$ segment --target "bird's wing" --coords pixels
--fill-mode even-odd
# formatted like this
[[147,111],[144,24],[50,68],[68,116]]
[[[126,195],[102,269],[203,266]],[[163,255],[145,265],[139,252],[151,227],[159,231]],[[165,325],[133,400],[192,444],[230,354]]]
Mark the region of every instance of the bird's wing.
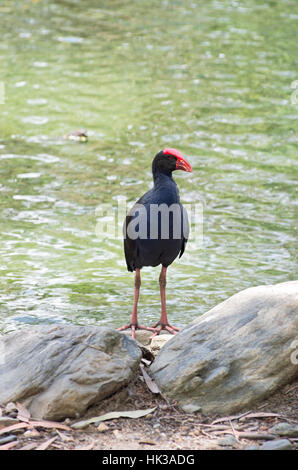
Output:
[[[124,239],[124,250],[127,267],[128,272],[129,271],[133,271],[134,269],[134,262],[133,262],[135,258],[137,253],[136,252],[137,247],[136,246],[135,240],[131,240],[131,239],[127,237],[127,233]],[[124,229],[126,224],[126,227],[129,223],[129,216],[127,216],[124,223]]]
[[135,261],[138,255],[138,249],[137,240],[131,239],[128,234],[127,229],[131,220],[132,220],[135,215],[136,207],[138,204],[142,204],[144,198],[147,194],[147,193],[139,199],[129,211],[125,218],[123,226],[124,248],[125,257],[128,271],[134,271],[135,267]]
[[188,216],[187,212],[181,204],[182,212],[182,222],[183,226],[182,228],[183,232],[181,248],[179,256],[180,259],[185,250],[185,247],[189,237],[189,225]]

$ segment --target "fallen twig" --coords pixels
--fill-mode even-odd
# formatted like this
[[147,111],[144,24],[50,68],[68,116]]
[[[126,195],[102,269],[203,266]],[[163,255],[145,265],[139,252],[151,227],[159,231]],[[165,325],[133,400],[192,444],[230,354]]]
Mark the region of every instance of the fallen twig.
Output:
[[281,417],[281,415],[276,413],[262,412],[259,412],[255,413],[251,413],[247,414],[239,419],[239,421],[243,421],[247,419],[254,418],[259,418],[276,417]]
[[57,438],[57,436],[56,436],[52,438],[39,445],[35,450],[46,450]]
[[287,394],[294,390],[294,389],[298,387],[298,384],[295,384],[295,385],[291,387],[286,391],[283,393]]
[[218,423],[228,421],[239,419],[251,413],[251,411],[248,411],[239,415],[226,416],[226,417],[219,418],[215,420],[211,423],[212,425]]
[[68,426],[64,424],[58,422],[43,420],[30,420],[29,423],[32,427],[42,427],[47,428],[60,429],[68,431],[72,431],[72,429]]
[[239,442],[239,438],[238,437],[239,433],[237,431],[237,434],[231,420],[229,420],[230,424],[230,425],[232,429],[233,434],[236,440]]
[[272,440],[276,438],[276,436],[272,434],[266,433],[255,433],[243,432],[239,432],[238,437],[239,435],[239,438],[255,440]]
[[1,446],[0,445],[0,450],[8,450],[18,444],[18,441],[15,441],[8,443]]
[[24,428],[32,427],[29,423],[23,422],[19,423],[17,423],[7,427],[1,429],[0,431],[0,435],[14,431]]

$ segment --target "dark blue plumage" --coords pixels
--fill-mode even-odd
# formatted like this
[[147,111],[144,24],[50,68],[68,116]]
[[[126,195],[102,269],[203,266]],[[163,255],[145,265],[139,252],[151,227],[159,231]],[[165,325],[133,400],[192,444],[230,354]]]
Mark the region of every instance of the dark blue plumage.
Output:
[[[119,329],[121,330],[131,327],[133,338],[136,328],[142,328],[152,330],[157,335],[161,329],[166,329],[172,333],[179,330],[168,324],[165,306],[166,269],[177,257],[181,257],[185,249],[189,232],[189,227],[187,214],[180,201],[178,188],[172,176],[172,172],[176,170],[192,171],[190,164],[176,149],[165,149],[157,154],[152,162],[153,188],[143,195],[128,213],[124,223],[124,250],[128,271],[136,271],[135,280],[135,299],[131,323]],[[141,281],[140,276],[140,269],[145,266],[156,266],[162,264],[162,271],[160,277],[160,284],[162,309],[161,320],[151,328],[141,327],[137,321],[137,306]]]
[[[176,170],[177,162],[177,157],[173,156],[170,158],[164,156],[163,152],[159,152],[156,156],[152,164],[152,168],[154,185],[152,189],[146,193],[138,200],[136,204],[130,211],[124,223],[124,248],[128,271],[133,271],[144,266],[156,266],[160,264],[167,267],[175,260],[178,255],[182,256],[189,233],[189,227],[187,214],[180,202],[178,187],[172,176],[172,171]],[[147,239],[140,238],[142,234],[136,239],[131,239],[127,230],[132,221],[136,219],[147,228],[146,233]],[[159,206],[164,204],[169,208],[173,207],[168,213],[168,220],[167,217],[167,210],[165,210],[163,221],[161,212],[159,211],[158,226],[155,230],[155,239],[151,235],[152,225],[156,219],[150,209],[151,205]],[[162,239],[162,227],[166,228],[168,224],[168,235],[167,239]],[[173,226],[174,221],[179,227],[181,235],[178,239]],[[138,210],[139,205],[142,205],[141,210]],[[139,224],[136,229],[141,229]]]
[[[189,230],[188,219],[187,214],[180,201],[178,188],[171,174],[167,174],[158,171],[154,173],[154,184],[153,188],[141,197],[137,203],[131,210],[125,221],[125,233],[124,248],[128,271],[133,271],[137,268],[141,268],[145,266],[156,266],[160,264],[167,267],[175,260],[178,255],[182,256],[188,236]],[[150,205],[155,205],[159,206],[164,203],[169,209],[174,203],[180,210],[180,215],[178,209],[175,219],[173,212],[165,210],[164,227],[168,224],[169,239],[162,239],[162,214],[159,212],[158,216],[157,239],[150,238],[151,221],[156,213],[154,212],[151,217],[150,209]],[[138,238],[131,240],[127,232],[127,226],[137,217],[139,221],[147,226],[147,239]],[[174,238],[175,234],[173,228],[173,222],[179,223],[181,235],[180,239]],[[142,204],[144,211],[138,211],[137,207]]]

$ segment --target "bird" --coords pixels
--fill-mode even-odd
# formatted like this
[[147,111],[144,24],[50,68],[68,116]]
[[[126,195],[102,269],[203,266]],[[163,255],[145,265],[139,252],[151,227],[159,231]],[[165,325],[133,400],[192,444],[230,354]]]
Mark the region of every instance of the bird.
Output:
[[88,137],[87,132],[85,129],[80,129],[82,130],[77,130],[69,133],[65,135],[64,136],[65,139],[71,140],[79,142],[86,142],[88,141]]
[[[183,155],[176,148],[166,148],[157,153],[152,162],[153,187],[140,198],[126,215],[123,226],[124,246],[124,252],[128,271],[135,272],[134,281],[134,300],[130,324],[129,323],[117,329],[121,331],[131,329],[131,335],[134,340],[136,329],[148,330],[152,332],[152,338],[164,330],[172,334],[176,334],[181,329],[169,324],[167,316],[166,303],[166,279],[167,269],[179,255],[179,259],[183,255],[189,235],[189,225],[187,213],[181,204],[177,185],[172,176],[173,171],[180,170],[192,173],[192,167]],[[159,278],[161,305],[161,313],[160,320],[150,327],[139,325],[138,320],[138,303],[141,284],[141,276],[140,272],[143,267],[150,266],[155,267],[161,264],[161,270]]]

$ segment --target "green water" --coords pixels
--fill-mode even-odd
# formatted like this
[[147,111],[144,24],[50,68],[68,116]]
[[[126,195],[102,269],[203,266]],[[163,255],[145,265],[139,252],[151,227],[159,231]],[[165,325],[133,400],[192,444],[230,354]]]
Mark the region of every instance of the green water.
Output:
[[[296,0],[191,1],[121,0],[2,1],[0,5],[0,78],[5,88],[5,101],[0,108],[0,332],[6,332],[35,323],[63,322],[119,326],[129,319],[132,304],[133,276],[126,269],[121,240],[100,240],[96,234],[96,208],[103,203],[114,203],[119,194],[135,201],[151,186],[151,159],[163,147],[177,147],[193,165],[193,174],[176,174],[182,202],[204,202],[204,242],[201,248],[189,250],[168,269],[168,314],[173,325],[182,326],[230,295],[249,286],[287,281],[297,278],[297,128],[298,106],[291,83],[297,79],[297,33],[298,5]],[[159,318],[159,269],[143,269],[139,314],[142,324],[150,324]],[[86,144],[64,140],[63,135],[80,128],[88,129],[89,140]]]

